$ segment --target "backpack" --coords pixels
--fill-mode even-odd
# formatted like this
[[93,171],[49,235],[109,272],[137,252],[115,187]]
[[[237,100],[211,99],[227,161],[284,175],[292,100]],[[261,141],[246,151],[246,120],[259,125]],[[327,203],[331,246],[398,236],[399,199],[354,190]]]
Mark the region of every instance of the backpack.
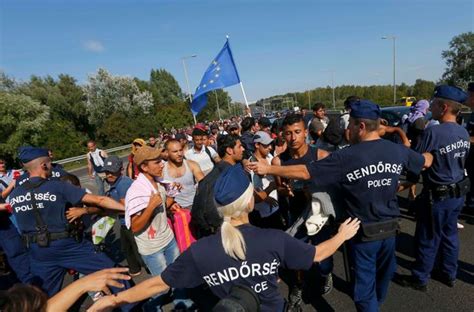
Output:
[[213,164],[214,166],[216,163],[212,156],[211,157],[211,153],[208,147],[206,145],[205,147],[205,151],[206,153],[209,157]]
[[324,141],[331,144],[335,146],[337,146],[342,143],[342,142],[344,138],[344,131],[345,130],[341,129],[340,122],[338,118],[331,118],[327,126],[323,132],[322,137]]

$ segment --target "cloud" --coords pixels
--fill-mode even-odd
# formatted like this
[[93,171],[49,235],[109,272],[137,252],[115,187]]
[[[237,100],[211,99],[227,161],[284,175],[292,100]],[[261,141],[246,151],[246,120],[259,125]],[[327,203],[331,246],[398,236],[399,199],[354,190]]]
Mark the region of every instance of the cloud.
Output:
[[90,40],[83,42],[83,48],[87,51],[97,53],[103,52],[105,49],[104,45],[99,41],[97,40]]

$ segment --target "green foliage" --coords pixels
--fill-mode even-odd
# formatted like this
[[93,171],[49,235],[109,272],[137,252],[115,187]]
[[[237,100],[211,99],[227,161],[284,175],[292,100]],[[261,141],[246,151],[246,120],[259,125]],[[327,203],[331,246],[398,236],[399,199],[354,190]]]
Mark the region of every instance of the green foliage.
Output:
[[88,137],[86,134],[76,131],[74,125],[71,121],[62,119],[56,119],[48,122],[41,133],[41,138],[39,144],[41,146],[49,148],[53,150],[56,159],[61,159],[79,155],[85,151],[85,147]]
[[183,102],[183,96],[182,91],[178,83],[172,74],[163,69],[152,69],[150,74],[149,89],[153,96],[155,107],[164,106],[175,105]]
[[465,89],[470,81],[474,81],[474,32],[467,32],[454,37],[449,44],[449,49],[442,52],[442,56],[446,63],[447,67],[442,76],[442,82],[457,86]]
[[139,112],[145,115],[149,113],[153,103],[152,95],[147,91],[140,91],[135,81],[129,77],[113,76],[104,69],[99,69],[95,75],[88,76],[88,84],[84,86],[84,90],[87,97],[87,108],[89,115],[89,121],[98,129],[101,127],[105,120],[114,113],[121,113],[130,117],[135,117],[131,113]]
[[219,115],[217,107],[219,103],[219,110],[222,118],[230,117],[231,113],[229,111],[229,105],[228,105],[231,101],[231,99],[227,92],[222,89],[219,89],[208,93],[207,96],[208,101],[207,105],[197,116],[197,121],[215,120],[219,120]]
[[433,91],[435,87],[435,83],[431,81],[421,80],[423,79],[417,79],[414,86],[413,87],[413,93],[412,95],[416,97],[417,100],[424,99],[429,99],[432,97]]
[[179,103],[173,106],[162,107],[157,111],[156,116],[156,123],[157,128],[162,130],[174,128],[179,128],[186,127],[193,124],[193,118],[188,104],[184,103]]
[[18,147],[25,145],[39,145],[41,142],[41,133],[45,126],[49,120],[49,108],[45,106],[25,95],[22,95],[0,92],[0,137],[3,139],[0,142],[0,155],[6,158],[10,161],[15,158]]

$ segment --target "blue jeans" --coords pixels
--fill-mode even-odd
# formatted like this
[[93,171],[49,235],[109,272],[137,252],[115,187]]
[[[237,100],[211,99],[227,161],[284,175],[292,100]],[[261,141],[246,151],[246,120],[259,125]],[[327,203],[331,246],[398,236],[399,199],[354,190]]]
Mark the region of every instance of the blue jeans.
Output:
[[105,179],[101,178],[98,173],[95,173],[95,181],[98,189],[97,191],[98,195],[104,196],[105,194],[105,183],[106,183]]
[[[165,270],[167,266],[173,263],[179,255],[179,251],[175,239],[173,238],[170,243],[159,251],[149,255],[140,255],[153,276],[159,276]],[[173,300],[175,307],[191,307],[193,304],[192,300],[187,299],[186,290],[184,289],[174,289],[173,292],[174,300]],[[158,294],[144,306],[144,311],[162,311],[161,307],[164,303],[164,294]]]

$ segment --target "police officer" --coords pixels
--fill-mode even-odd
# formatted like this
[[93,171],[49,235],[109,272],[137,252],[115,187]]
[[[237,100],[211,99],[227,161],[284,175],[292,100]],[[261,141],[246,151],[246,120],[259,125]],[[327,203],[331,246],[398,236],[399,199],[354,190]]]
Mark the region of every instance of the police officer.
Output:
[[404,146],[382,139],[381,135],[394,132],[393,128],[380,125],[380,107],[367,100],[360,100],[351,105],[349,128],[351,146],[334,152],[322,160],[314,161],[307,165],[283,166],[269,166],[262,162],[250,164],[251,168],[261,174],[272,174],[295,179],[306,179],[311,178],[316,187],[335,186],[348,215],[361,220],[361,229],[354,239],[349,242],[352,264],[354,271],[354,284],[353,297],[358,311],[378,311],[387,294],[389,283],[396,268],[395,253],[395,236],[398,224],[399,209],[396,196],[399,177],[404,167],[412,173],[419,173],[424,165],[428,165],[431,158],[429,154],[423,156]]
[[51,160],[46,149],[31,147],[20,148],[19,158],[28,172],[30,177],[28,181],[15,188],[10,195],[9,202],[16,217],[20,231],[29,251],[31,266],[31,271],[37,284],[41,287],[51,296],[60,290],[66,269],[72,269],[84,274],[88,274],[104,268],[114,267],[114,263],[103,253],[95,253],[92,243],[88,241],[73,238],[69,232],[65,214],[65,208],[68,203],[76,206],[81,202],[109,209],[124,211],[124,206],[110,198],[87,194],[85,190],[74,186],[66,182],[49,179],[51,172]]
[[415,234],[416,246],[415,260],[411,276],[398,275],[394,280],[403,286],[408,286],[421,291],[425,291],[438,254],[440,260],[439,277],[446,285],[453,287],[456,279],[459,244],[457,225],[457,221],[464,202],[464,198],[469,188],[469,181],[465,176],[464,169],[465,161],[469,152],[469,136],[466,129],[456,123],[456,118],[464,101],[467,97],[466,93],[457,87],[442,85],[435,88],[431,108],[433,118],[439,121],[440,125],[426,129],[415,149],[419,152],[431,152],[434,158],[432,166],[423,173],[423,188],[422,193],[423,205],[418,208],[416,230]]

